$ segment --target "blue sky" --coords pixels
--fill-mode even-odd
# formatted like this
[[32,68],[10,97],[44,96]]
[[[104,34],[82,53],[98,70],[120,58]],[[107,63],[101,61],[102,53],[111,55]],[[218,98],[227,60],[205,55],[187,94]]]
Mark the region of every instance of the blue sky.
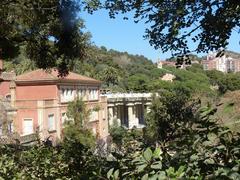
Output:
[[[136,54],[143,55],[148,58],[155,62],[158,58],[162,60],[172,56],[170,52],[163,54],[160,50],[156,50],[149,44],[148,40],[144,40],[143,36],[147,25],[142,22],[137,23],[137,24],[133,22],[133,19],[129,18],[129,20],[123,20],[123,16],[119,15],[114,19],[110,19],[107,12],[104,10],[100,10],[91,15],[85,12],[80,14],[80,16],[85,22],[87,32],[88,31],[93,35],[91,40],[95,45],[100,46],[104,46],[108,49],[112,49],[120,51],[125,51],[131,54]],[[238,33],[234,31],[232,36],[230,39],[230,44],[228,49],[233,51],[240,52],[240,47],[239,42],[240,38]],[[191,43],[189,46],[193,46]]]

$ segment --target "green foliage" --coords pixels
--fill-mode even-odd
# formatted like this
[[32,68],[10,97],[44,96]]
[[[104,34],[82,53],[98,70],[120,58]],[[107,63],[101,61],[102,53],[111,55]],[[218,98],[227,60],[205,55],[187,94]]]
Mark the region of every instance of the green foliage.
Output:
[[72,143],[77,143],[81,144],[85,147],[92,148],[95,144],[95,138],[92,133],[90,129],[88,127],[89,116],[92,110],[88,110],[85,103],[80,99],[76,99],[76,100],[68,104],[67,115],[68,119],[64,124],[64,131],[63,129],[64,137],[64,142],[65,144]]
[[118,83],[118,74],[120,74],[116,71],[118,70],[112,67],[108,67],[106,68],[101,71],[100,71],[99,75],[101,80],[105,82],[108,85],[106,86],[115,85]]
[[133,155],[123,158],[119,164],[120,165],[119,169],[112,168],[108,171],[107,176],[108,179],[140,179],[144,180],[151,179],[155,180],[160,179],[164,180],[165,179],[179,179],[185,176],[185,168],[184,166],[180,166],[178,170],[174,170],[174,168],[172,167],[165,169],[164,165],[162,164],[163,162],[163,156],[162,158],[163,153],[160,148],[156,148],[153,152],[149,147],[141,152],[135,152]]
[[39,68],[45,68],[57,67],[62,75],[66,74],[69,68],[77,58],[82,59],[85,54],[86,47],[88,46],[88,41],[89,37],[88,33],[85,33],[81,30],[84,28],[83,21],[78,18],[77,14],[81,9],[81,3],[73,0],[69,1],[65,0],[62,1],[58,0],[41,0],[37,2],[25,0],[18,1],[6,0],[0,1],[0,23],[1,27],[0,34],[0,48],[4,59],[16,57],[19,53],[20,46],[25,45],[26,49],[25,50],[27,55],[35,64]]
[[210,106],[200,107],[199,101],[192,101],[186,96],[173,91],[171,92],[166,92],[159,97],[155,97],[152,104],[151,111],[148,115],[146,130],[144,136],[145,140],[150,140],[153,147],[159,146],[152,151],[149,147],[142,150],[136,147],[135,151],[127,151],[118,158],[113,160],[116,164],[108,170],[107,177],[110,179],[196,179],[237,179],[240,177],[239,160],[240,155],[239,142],[240,144],[239,134],[234,134],[227,128],[221,126],[213,117],[217,109]]
[[31,147],[30,148],[18,147],[19,146],[13,147],[1,146],[0,166],[1,166],[0,171],[0,178],[3,179],[59,179],[57,178],[65,179],[69,179],[69,176],[67,174],[69,168],[67,163],[63,161],[63,154],[55,148],[41,146]]
[[[201,107],[198,101],[191,100],[180,88],[174,91],[166,91],[158,97],[155,97],[151,107],[151,111],[147,116],[147,126],[143,136],[140,131],[133,129],[132,131],[124,132],[118,127],[113,127],[111,131],[113,137],[121,136],[120,140],[122,144],[119,151],[109,151],[107,156],[100,156],[95,152],[94,154],[89,147],[80,142],[77,138],[71,138],[67,139],[57,147],[34,146],[25,148],[17,145],[13,146],[0,146],[0,177],[4,179],[9,178],[14,179],[240,179],[240,148],[239,150],[240,141],[239,135],[232,132],[227,128],[221,126],[213,117],[217,109],[210,106],[205,106]],[[86,133],[81,135],[87,138]]]
[[150,79],[146,75],[142,74],[136,74],[131,76],[130,76],[127,81],[128,83],[128,90],[135,92],[147,92],[149,88],[148,89],[148,84]]
[[113,124],[110,128],[109,132],[112,138],[113,144],[114,142],[117,146],[121,146],[123,142],[123,138],[126,136],[127,132],[127,130],[123,127],[118,124],[117,120],[115,120],[114,119]]
[[206,72],[209,78],[212,85],[217,85],[219,88],[219,92],[222,94],[229,90],[230,91],[239,90],[240,88],[240,74],[238,73],[229,73],[225,74],[219,71],[213,70]]
[[173,91],[164,91],[158,96],[154,96],[153,99],[152,104],[150,108],[152,110],[148,114],[146,118],[146,122],[147,126],[145,135],[147,139],[153,142],[157,141],[158,142],[162,143],[162,146],[165,146],[165,143],[178,136],[180,132],[178,130],[179,127],[183,126],[194,117],[192,109],[194,104],[189,103],[189,98],[187,93],[183,92],[181,88]]
[[[237,146],[240,142],[238,135],[233,133],[227,128],[221,126],[213,116],[217,109],[210,106],[199,108],[200,106],[199,101],[192,101],[186,96],[180,95],[173,92],[167,92],[159,97],[155,97],[152,104],[151,111],[148,115],[147,120],[147,127],[145,137],[151,144],[159,144],[165,154],[166,153],[171,157],[166,159],[166,163],[175,169],[183,165],[186,167],[185,173],[184,177],[189,178],[203,177],[204,178],[227,178],[229,174],[224,174],[227,172],[235,175],[239,178],[239,173],[236,172],[239,170],[238,160],[240,153],[239,149]],[[224,173],[217,173],[223,169]]]
[[8,60],[4,62],[4,69],[7,71],[13,71],[18,75],[22,74],[29,71],[34,70],[37,68],[34,62],[27,58],[27,56],[24,49],[27,48],[23,46],[21,47],[20,48],[20,54],[16,57],[9,61]]

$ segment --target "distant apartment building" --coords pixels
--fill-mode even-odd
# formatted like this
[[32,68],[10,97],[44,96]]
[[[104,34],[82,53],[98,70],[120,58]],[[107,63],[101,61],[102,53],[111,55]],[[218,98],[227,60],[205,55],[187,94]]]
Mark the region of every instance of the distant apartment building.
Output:
[[202,61],[203,69],[206,70],[216,70],[227,73],[228,72],[239,72],[240,70],[240,59],[236,59],[231,57],[226,57],[228,56],[224,55],[220,57],[216,57],[216,53],[215,53],[212,52],[207,55],[207,59]]
[[44,70],[40,69],[33,71],[11,78],[0,79],[0,96],[4,99],[8,99],[15,114],[12,117],[12,121],[14,125],[14,130],[21,135],[27,135],[39,131],[40,135],[42,139],[52,136],[55,140],[62,138],[62,131],[64,127],[64,122],[68,120],[66,115],[68,103],[79,97],[83,99],[87,105],[87,108],[92,109],[99,107],[99,111],[93,111],[90,116],[89,125],[97,137],[102,138],[106,138],[108,134],[107,107],[107,101],[106,97],[100,97],[100,88],[101,82],[97,80],[71,72],[65,78],[58,77],[58,73],[55,69],[48,72]]
[[203,67],[203,69],[206,70],[213,70],[217,68],[217,62],[214,60],[204,60],[202,61]]

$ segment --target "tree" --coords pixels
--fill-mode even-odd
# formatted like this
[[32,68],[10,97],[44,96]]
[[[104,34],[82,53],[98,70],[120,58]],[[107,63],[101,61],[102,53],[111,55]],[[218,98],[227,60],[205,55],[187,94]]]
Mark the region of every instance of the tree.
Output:
[[85,54],[85,50],[88,44],[89,35],[83,32],[81,28],[84,28],[83,21],[76,15],[80,10],[80,2],[73,0],[42,0],[38,1],[20,0],[15,1],[11,0],[4,0],[0,2],[0,26],[5,28],[0,29],[0,45],[1,55],[4,59],[16,57],[19,53],[20,46],[25,45],[25,50],[29,58],[34,61],[38,68],[47,68],[56,67],[59,69],[60,75],[66,74],[76,58],[82,59]]
[[91,112],[91,110],[87,109],[86,104],[80,99],[76,99],[76,100],[68,104],[67,114],[68,120],[65,122],[64,127],[64,138],[65,144],[67,144],[71,142],[83,145],[84,147],[91,148],[94,146],[95,142],[95,138],[92,133],[88,126],[89,117]]
[[212,85],[217,85],[220,93],[223,94],[227,91],[230,90],[230,91],[239,90],[240,88],[239,84],[240,84],[239,76],[240,74],[238,73],[228,73],[226,74],[222,72],[216,70],[212,70],[210,71],[206,71],[207,76],[210,78],[210,83],[211,81]]
[[109,87],[111,85],[116,85],[118,81],[118,77],[119,73],[116,68],[112,67],[108,67],[106,68],[100,72],[100,79],[104,81],[107,85]]
[[130,76],[128,79],[128,90],[138,92],[146,92],[148,89],[148,84],[149,80],[148,76],[147,76],[143,74],[137,74]]
[[189,122],[191,122],[191,120],[194,116],[194,112],[192,111],[194,103],[189,103],[189,96],[181,89],[179,88],[176,90],[163,91],[159,96],[154,96],[151,107],[150,106],[151,111],[147,114],[146,121],[146,127],[147,127],[146,131],[147,139],[153,142],[157,142],[161,144],[164,150],[166,143],[171,141],[176,138],[177,138],[180,132],[179,129],[184,126]]
[[115,119],[114,118],[113,124],[110,128],[110,131],[109,132],[112,138],[113,143],[115,143],[118,147],[122,147],[121,146],[123,142],[123,139],[126,135],[127,134],[127,130],[119,124],[118,125],[118,121]]
[[[110,11],[109,12],[110,17],[114,18],[117,13],[126,13],[131,11],[135,12],[134,16],[135,22],[143,20],[150,26],[146,30],[145,38],[148,38],[151,45],[158,49],[160,48],[163,52],[172,51],[176,52],[176,54],[187,54],[194,51],[199,52],[206,52],[210,50],[217,50],[222,47],[224,48],[228,45],[228,41],[234,29],[239,29],[240,25],[240,6],[240,2],[232,0],[224,1],[226,0],[200,0],[194,1],[188,0],[184,1],[174,0],[173,1],[165,0],[161,1],[157,0],[148,1],[140,0],[120,0],[118,1],[106,0],[103,6]],[[193,50],[188,45],[189,41],[195,42],[197,46]]]
[[217,110],[218,109],[209,105],[201,107],[201,102],[191,99],[183,93],[180,97],[178,92],[171,91],[163,93],[159,97],[154,97],[151,107],[151,111],[147,115],[145,137],[151,145],[157,142],[163,152],[162,156],[163,160],[160,167],[165,167],[177,169],[182,166],[186,167],[186,170],[183,175],[187,179],[192,179],[189,177],[202,177],[202,179],[226,179],[231,176],[229,179],[239,178],[239,172],[238,159],[240,155],[239,149],[237,147],[240,142],[239,135],[240,134],[232,132],[226,127],[222,126],[214,116]]

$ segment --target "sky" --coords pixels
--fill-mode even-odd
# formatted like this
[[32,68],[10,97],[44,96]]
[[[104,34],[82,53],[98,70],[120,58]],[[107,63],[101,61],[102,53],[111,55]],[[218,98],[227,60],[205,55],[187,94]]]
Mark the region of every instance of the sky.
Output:
[[[155,62],[159,59],[163,60],[167,58],[171,57],[171,52],[163,53],[159,50],[155,50],[154,47],[150,46],[149,42],[143,38],[143,36],[148,25],[143,22],[135,23],[131,17],[129,20],[124,20],[122,15],[117,16],[115,19],[111,19],[108,15],[107,10],[100,10],[93,13],[93,15],[84,12],[78,15],[85,21],[86,31],[90,32],[92,36],[91,40],[95,45],[99,46],[105,46],[108,50],[112,49],[123,52],[127,52],[133,54],[143,55],[151,60]],[[240,52],[240,48],[239,41],[240,40],[239,35],[236,31],[233,31],[232,37],[230,39],[230,44],[228,49],[236,52]],[[189,46],[195,46],[190,43]],[[206,55],[204,54],[200,54],[199,56]]]

